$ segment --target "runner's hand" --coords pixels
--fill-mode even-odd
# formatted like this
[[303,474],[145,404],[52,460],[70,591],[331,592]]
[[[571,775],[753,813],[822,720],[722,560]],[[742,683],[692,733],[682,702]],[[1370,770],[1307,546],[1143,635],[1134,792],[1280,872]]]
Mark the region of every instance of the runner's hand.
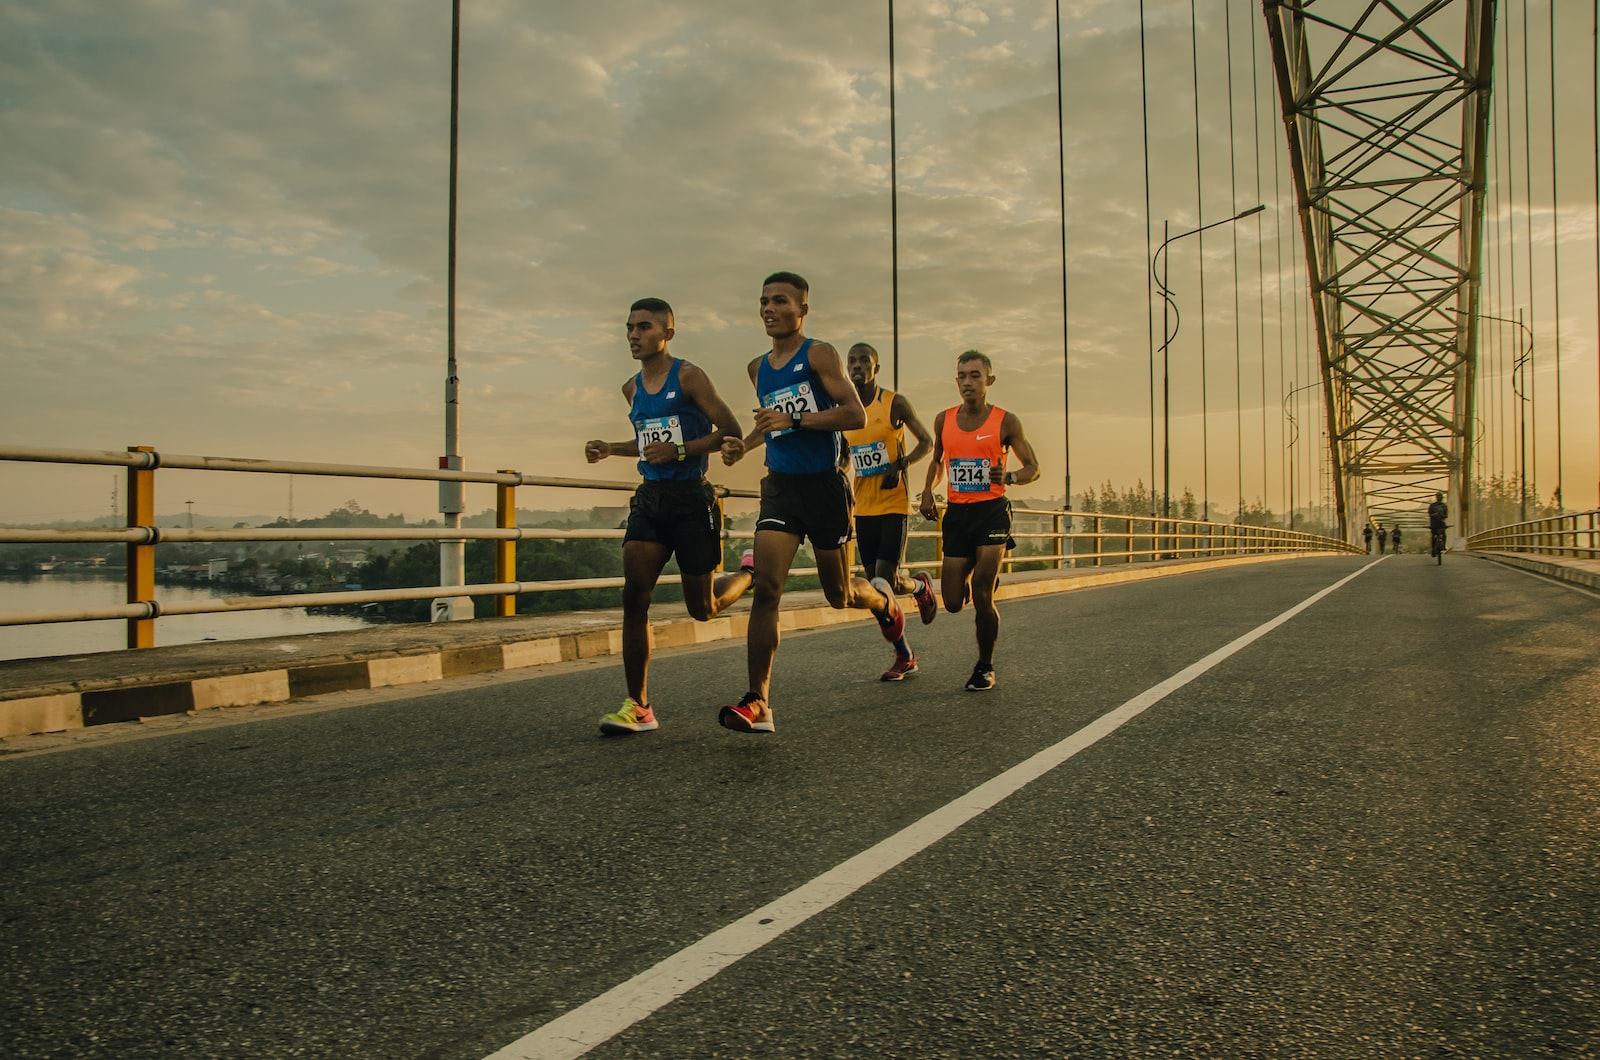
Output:
[[602,440],[591,440],[586,443],[585,450],[585,456],[588,463],[595,463],[610,455],[609,444]]
[[652,464],[665,464],[678,462],[678,447],[676,443],[661,441],[663,442],[653,442],[645,446],[640,454],[646,462]]
[[725,465],[731,466],[737,463],[745,454],[743,439],[737,438],[724,438],[721,447],[722,458]]

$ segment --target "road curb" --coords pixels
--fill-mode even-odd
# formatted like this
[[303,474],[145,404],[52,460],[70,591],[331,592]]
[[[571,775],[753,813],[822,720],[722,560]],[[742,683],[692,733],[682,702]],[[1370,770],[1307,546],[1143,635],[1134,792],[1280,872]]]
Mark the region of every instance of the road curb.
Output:
[[1552,559],[1515,553],[1479,551],[1466,553],[1472,556],[1596,590],[1600,590],[1600,561],[1570,560]]
[[[69,678],[0,690],[0,738],[55,732],[211,710],[277,704],[328,693],[436,682],[458,676],[504,671],[621,654],[620,609],[615,620],[600,627],[523,639],[396,649],[383,647],[284,666],[242,664],[221,655],[214,666],[176,672],[75,680]],[[1001,601],[1198,572],[1241,564],[1304,558],[1325,552],[1244,556],[1105,568],[1007,573],[996,593]],[[748,624],[747,610],[700,623],[683,616],[650,623],[651,648],[660,649],[744,638]],[[791,594],[796,601],[780,615],[780,630],[794,631],[872,620],[864,612],[828,608],[816,592]]]

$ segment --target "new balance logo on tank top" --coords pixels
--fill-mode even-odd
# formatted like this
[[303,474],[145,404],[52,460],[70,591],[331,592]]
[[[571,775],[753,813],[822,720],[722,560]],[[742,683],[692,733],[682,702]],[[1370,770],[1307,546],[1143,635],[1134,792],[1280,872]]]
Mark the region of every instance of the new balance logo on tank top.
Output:
[[958,424],[959,407],[947,410],[944,416],[941,440],[947,464],[947,498],[949,504],[963,504],[995,499],[1004,496],[1004,486],[990,481],[990,468],[997,466],[1004,470],[1005,454],[1000,440],[1005,411],[997,406],[991,406],[990,414],[974,431],[963,431]]
[[[789,412],[821,411],[836,407],[837,402],[827,393],[809,362],[809,351],[813,340],[808,338],[782,368],[772,368],[770,352],[759,361],[756,389],[761,406]],[[769,470],[785,474],[810,474],[833,470],[837,467],[839,451],[839,433],[801,428],[787,428],[765,435],[766,465]]]
[[[648,392],[641,372],[635,376],[630,417],[641,454],[647,444],[663,441],[681,446],[710,433],[712,425],[709,419],[680,386],[680,368],[686,362],[675,358],[661,387],[654,395]],[[708,464],[707,456],[701,455],[666,464],[652,464],[641,458],[638,462],[639,473],[648,481],[695,481],[704,477]]]

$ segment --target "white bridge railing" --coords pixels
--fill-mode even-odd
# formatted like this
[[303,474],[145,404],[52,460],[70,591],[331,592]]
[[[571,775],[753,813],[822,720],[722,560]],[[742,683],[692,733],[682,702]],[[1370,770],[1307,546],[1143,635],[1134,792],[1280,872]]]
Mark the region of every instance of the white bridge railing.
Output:
[[[127,468],[127,527],[122,529],[48,529],[0,527],[0,543],[123,543],[126,547],[127,604],[90,609],[0,613],[0,627],[81,621],[126,620],[128,648],[153,646],[155,622],[160,616],[416,600],[461,596],[494,596],[496,616],[513,616],[517,594],[622,587],[622,577],[520,581],[516,579],[516,541],[539,539],[623,539],[624,529],[517,528],[517,488],[632,492],[638,483],[534,476],[514,471],[478,472],[167,454],[145,447],[131,447],[125,452],[0,446],[0,461],[113,466]],[[173,469],[248,474],[280,474],[471,483],[495,486],[495,527],[341,527],[168,528],[155,526],[156,473]],[[496,541],[494,581],[488,583],[255,596],[226,596],[207,601],[161,603],[155,595],[156,549],[163,544],[218,542],[330,542],[351,541]],[[1015,536],[1020,547],[1004,561],[1009,568],[1041,564],[1057,568],[1157,561],[1188,561],[1230,555],[1300,552],[1360,552],[1354,545],[1318,535],[1277,528],[1131,515],[1017,508]],[[716,486],[717,503],[757,501],[758,492]],[[910,567],[937,566],[939,532],[930,526],[909,536],[934,541],[934,560],[908,560]],[[724,540],[750,539],[752,531],[724,530]],[[816,575],[815,567],[791,570],[791,579]]]
[[1600,509],[1564,514],[1498,527],[1471,535],[1466,542],[1469,550],[1525,553],[1564,558],[1600,560]]

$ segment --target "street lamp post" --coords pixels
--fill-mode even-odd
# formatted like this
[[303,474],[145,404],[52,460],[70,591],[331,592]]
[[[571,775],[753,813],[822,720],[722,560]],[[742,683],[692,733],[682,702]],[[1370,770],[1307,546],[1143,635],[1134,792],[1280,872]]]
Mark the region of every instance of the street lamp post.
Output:
[[1291,399],[1298,393],[1320,386],[1320,381],[1297,386],[1290,380],[1291,387],[1283,396],[1283,412],[1289,423],[1291,432],[1288,444],[1289,452],[1289,506],[1288,521],[1290,530],[1295,529],[1296,496],[1295,489],[1296,462],[1294,452],[1299,433],[1298,422],[1292,410]]
[[[1266,204],[1257,204],[1230,217],[1175,235],[1168,235],[1168,221],[1163,224],[1164,239],[1151,258],[1151,271],[1163,302],[1163,342],[1159,350],[1162,356],[1163,454],[1162,510],[1163,518],[1170,518],[1170,380],[1168,351],[1181,322],[1171,289],[1167,285],[1167,260],[1164,255],[1168,245],[1179,240],[1225,224],[1229,224],[1264,211]],[[1209,498],[1205,498],[1207,511],[1203,513],[1208,520]],[[1157,259],[1161,267],[1157,273]]]
[[1522,310],[1518,307],[1516,319],[1481,313],[1476,314],[1479,318],[1517,326],[1523,332],[1527,345],[1513,360],[1512,381],[1513,393],[1518,400],[1519,522],[1527,522],[1527,480],[1526,409],[1528,398],[1525,392],[1527,368],[1532,358],[1534,343],[1533,331],[1522,321]]
[[[456,347],[456,303],[458,148],[459,144],[460,0],[452,0],[452,21],[447,262],[447,354],[444,414],[444,454],[438,463],[442,470],[460,471],[464,466],[459,441],[459,381]],[[465,540],[440,540],[440,580],[443,587],[465,584]],[[464,509],[464,483],[458,480],[439,482],[440,509],[446,528],[459,529]],[[431,605],[432,621],[444,621],[472,619],[475,605],[469,596],[435,598]]]

